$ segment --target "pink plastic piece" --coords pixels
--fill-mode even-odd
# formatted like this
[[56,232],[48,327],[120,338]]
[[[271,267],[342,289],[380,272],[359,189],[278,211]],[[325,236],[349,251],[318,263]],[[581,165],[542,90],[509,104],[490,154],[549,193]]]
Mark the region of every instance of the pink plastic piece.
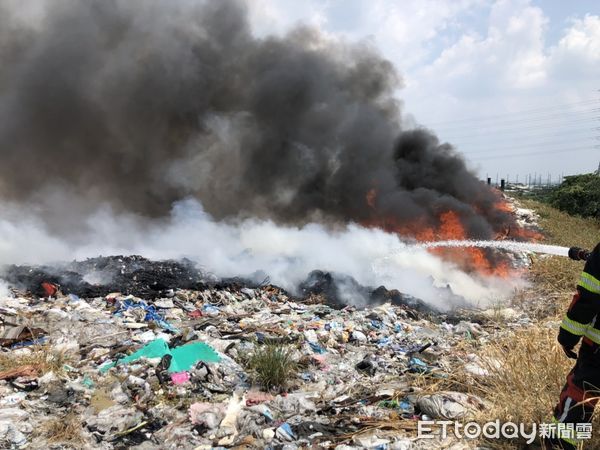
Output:
[[173,383],[173,384],[177,385],[182,384],[190,380],[190,376],[188,372],[177,372],[179,373],[175,373],[171,374],[171,379]]

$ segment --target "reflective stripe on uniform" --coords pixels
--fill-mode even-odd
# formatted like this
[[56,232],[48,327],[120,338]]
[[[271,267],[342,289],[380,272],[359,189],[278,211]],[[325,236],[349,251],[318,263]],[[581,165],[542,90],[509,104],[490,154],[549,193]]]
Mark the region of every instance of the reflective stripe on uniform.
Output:
[[581,336],[585,334],[587,329],[588,329],[588,325],[577,322],[565,316],[561,324],[561,328],[562,328],[574,335]]
[[582,272],[580,278],[578,285],[590,292],[597,294],[600,294],[600,281],[591,275],[585,272]]
[[572,398],[571,397],[567,397],[565,403],[563,407],[563,412],[560,418],[556,419],[557,422],[563,422],[566,418],[568,414],[572,402]]
[[597,329],[593,327],[588,327],[584,334],[584,336],[588,338],[594,342],[595,343],[600,345],[600,330]]

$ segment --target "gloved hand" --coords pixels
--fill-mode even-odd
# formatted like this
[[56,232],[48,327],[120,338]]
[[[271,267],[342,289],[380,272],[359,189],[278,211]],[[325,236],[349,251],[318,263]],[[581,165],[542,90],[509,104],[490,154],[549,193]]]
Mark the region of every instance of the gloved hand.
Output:
[[574,352],[572,347],[570,348],[566,346],[563,345],[562,347],[564,352],[568,358],[575,359],[577,359],[577,354]]
[[582,249],[578,247],[571,247],[568,251],[568,255],[570,259],[577,261],[583,260],[584,262],[589,257],[590,253],[588,250]]

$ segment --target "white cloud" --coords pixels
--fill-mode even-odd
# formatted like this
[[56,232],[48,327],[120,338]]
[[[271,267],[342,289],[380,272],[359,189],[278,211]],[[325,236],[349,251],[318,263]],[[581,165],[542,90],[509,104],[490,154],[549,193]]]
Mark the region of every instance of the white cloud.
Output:
[[371,35],[384,55],[394,61],[401,71],[411,68],[427,59],[433,51],[432,44],[444,31],[456,24],[456,17],[461,13],[481,3],[481,0],[463,0],[450,2],[437,0],[412,0],[400,2],[395,2],[387,0],[374,0],[362,3],[364,7],[362,25],[355,30],[351,35]]
[[[251,11],[252,22],[258,34],[281,33],[302,22],[320,27],[326,35],[354,40],[368,40],[399,69],[405,88],[397,94],[404,101],[405,111],[426,125],[458,119],[511,113],[572,103],[596,97],[600,75],[600,15],[577,16],[569,13],[569,7],[556,8],[541,2],[534,5],[531,0],[402,0],[308,0],[301,2],[290,0],[247,0]],[[496,172],[523,176],[530,172],[560,174],[579,173],[596,167],[598,151],[590,144],[588,151],[580,147],[593,139],[591,124],[583,135],[575,135],[572,126],[559,123],[556,127],[543,129],[539,134],[546,141],[567,132],[577,140],[578,152],[567,158],[565,153],[543,154],[545,147],[524,148],[523,136],[532,137],[530,133],[511,134],[518,124],[505,131],[434,128],[443,140],[448,140],[468,155],[488,149],[490,143],[497,147],[499,138],[509,142],[507,150],[517,145],[522,152],[539,153],[534,156],[519,159],[517,164],[509,158],[487,162],[473,161],[483,175]],[[562,25],[564,29],[558,37],[552,32]],[[489,155],[498,157],[499,151],[490,148]],[[473,131],[479,133],[481,138],[472,138]],[[469,133],[469,141],[460,139]],[[575,109],[565,108],[566,115]]]
[[528,6],[526,2],[502,0],[493,5],[488,21],[488,28],[485,36],[469,33],[464,34],[455,44],[443,50],[437,59],[431,64],[420,69],[409,75],[416,79],[413,85],[422,87],[431,93],[431,86],[437,86],[437,91],[444,90],[450,95],[465,97],[487,97],[492,93],[515,89],[524,89],[534,87],[546,79],[544,45],[544,32],[547,20],[540,8]]
[[587,15],[583,18],[574,20],[571,26],[565,30],[564,35],[556,46],[550,49],[550,58],[549,65],[553,76],[560,80],[570,80],[583,79],[596,82],[600,76],[600,16]]
[[325,11],[327,6],[327,2],[312,0],[299,1],[291,0],[245,0],[248,8],[250,21],[253,31],[256,36],[263,36],[275,34],[283,34],[291,28],[301,24],[316,27],[321,29],[325,29],[327,25],[327,19]]
[[412,67],[429,57],[433,50],[431,44],[443,31],[458,25],[457,16],[475,6],[483,4],[486,0],[458,0],[450,2],[445,0],[406,0],[399,2],[388,0],[307,0],[300,2],[292,0],[246,0],[249,8],[251,24],[255,33],[260,36],[268,34],[280,34],[300,23],[318,27],[326,33],[333,33],[354,40],[372,40],[385,56],[395,62],[400,70]]

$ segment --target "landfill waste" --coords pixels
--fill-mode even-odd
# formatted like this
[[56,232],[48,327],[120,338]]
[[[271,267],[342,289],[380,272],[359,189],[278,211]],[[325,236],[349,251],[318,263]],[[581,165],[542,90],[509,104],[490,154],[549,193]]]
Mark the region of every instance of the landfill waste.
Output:
[[194,343],[171,349],[165,340],[161,339],[157,339],[130,355],[113,362],[100,367],[100,371],[104,372],[119,364],[125,364],[137,361],[142,358],[151,359],[159,358],[162,360],[168,359],[169,363],[165,368],[170,372],[182,372],[190,369],[197,361],[215,362],[219,362],[221,357],[208,345],[204,343]]
[[202,287],[203,274],[196,267],[194,263],[186,259],[180,260],[152,261],[137,255],[90,258],[84,261],[76,261],[58,266],[48,266],[34,267],[13,265],[6,268],[3,278],[11,284],[21,289],[29,291],[40,297],[54,297],[59,289],[66,294],[71,293],[83,298],[105,296],[112,292],[118,292],[144,299],[150,299],[167,296],[172,289],[193,289]]
[[141,311],[141,314],[137,314],[137,317],[142,318],[143,321],[154,321],[157,325],[170,331],[178,331],[165,321],[163,316],[158,312],[156,306],[148,305],[145,301],[137,299],[131,295],[129,295],[121,300],[118,305],[118,309],[113,313],[118,316],[129,315],[128,312],[135,317],[137,311]]
[[417,404],[422,413],[435,419],[458,420],[467,418],[477,411],[485,408],[485,404],[482,399],[475,396],[457,392],[444,392],[423,396],[418,399]]
[[36,376],[38,372],[37,367],[30,365],[25,365],[23,366],[18,366],[11,369],[3,370],[5,371],[0,371],[0,380],[7,380],[25,376]]
[[[394,299],[396,294],[383,288],[364,292],[371,297],[375,291],[386,301],[367,303],[364,308],[340,304],[338,293],[327,299],[327,272],[314,273],[305,293],[296,297],[275,286],[237,279],[206,281],[205,275],[188,262],[154,262],[138,257],[106,257],[65,265],[61,271],[49,268],[26,271],[13,266],[10,270],[14,295],[0,298],[0,448],[49,448],[59,444],[70,445],[64,436],[57,443],[47,422],[72,415],[77,425],[76,448],[116,449],[309,448],[438,448],[435,440],[417,439],[414,432],[418,418],[464,418],[486,407],[484,400],[458,392],[422,393],[415,380],[424,377],[443,379],[459,369],[472,376],[484,376],[491,362],[461,351],[466,341],[471,348],[489,341],[498,328],[490,315],[459,309],[442,313],[405,297]],[[249,362],[253,354],[267,346],[286,348],[297,367],[281,389],[267,390],[255,384]],[[505,315],[504,327],[521,327],[526,318],[521,311]],[[56,284],[57,290],[50,297],[41,286],[45,282]],[[111,277],[117,281],[105,285],[100,282]]]
[[18,325],[10,324],[6,323],[0,324],[0,346],[4,347],[9,346],[13,348],[43,343],[44,341],[43,335],[46,333],[42,328],[30,328],[24,325]]

